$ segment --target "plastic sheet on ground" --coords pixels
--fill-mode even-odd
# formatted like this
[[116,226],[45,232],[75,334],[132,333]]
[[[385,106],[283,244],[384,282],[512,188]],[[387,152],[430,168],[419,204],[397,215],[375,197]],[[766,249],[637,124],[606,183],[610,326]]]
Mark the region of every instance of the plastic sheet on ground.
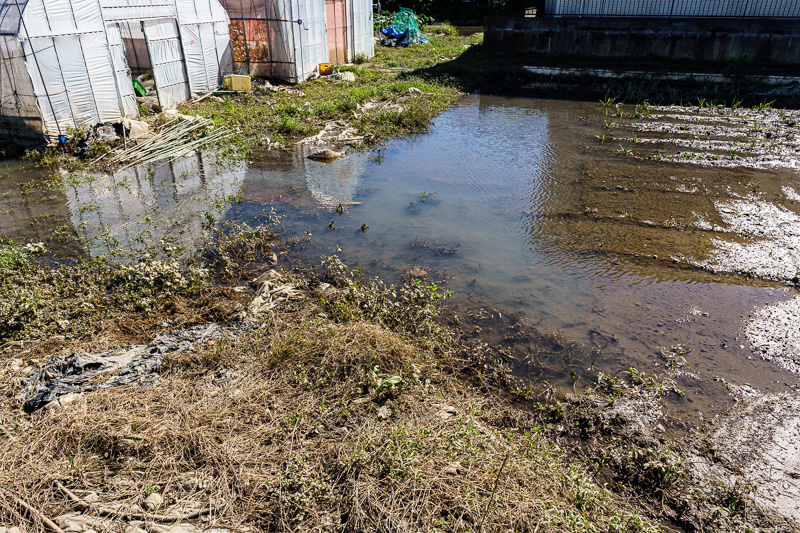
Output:
[[[221,336],[225,333],[215,324],[208,324],[159,335],[148,345],[134,345],[93,353],[84,353],[68,356],[59,355],[54,357],[42,368],[32,372],[22,380],[23,388],[15,398],[22,403],[25,411],[32,412],[69,393],[88,392],[133,383],[145,386],[151,385],[159,379],[159,371],[163,357],[169,353],[180,353],[192,349],[196,344],[206,342]],[[106,379],[101,378],[103,374],[109,374]]]

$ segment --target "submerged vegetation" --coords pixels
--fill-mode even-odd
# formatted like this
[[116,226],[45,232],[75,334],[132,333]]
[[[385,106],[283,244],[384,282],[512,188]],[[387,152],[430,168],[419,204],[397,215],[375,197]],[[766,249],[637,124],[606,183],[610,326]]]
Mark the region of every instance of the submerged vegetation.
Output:
[[[15,328],[2,332],[2,340],[27,339],[33,343],[5,343],[0,354],[3,432],[7,445],[0,454],[0,484],[47,517],[61,516],[75,507],[62,487],[73,494],[99,493],[99,509],[133,509],[155,491],[168,509],[207,509],[214,527],[230,529],[241,526],[272,530],[394,531],[407,530],[476,531],[650,532],[659,530],[622,499],[594,483],[583,470],[573,466],[542,436],[534,418],[505,401],[500,393],[478,393],[468,376],[484,372],[485,347],[464,343],[457,332],[435,322],[445,292],[432,283],[411,278],[397,286],[367,280],[331,256],[320,271],[277,271],[273,277],[303,293],[258,319],[239,320],[253,290],[222,290],[215,280],[228,279],[236,284],[249,277],[263,255],[244,257],[239,252],[247,248],[266,251],[275,234],[267,230],[251,232],[233,231],[230,238],[209,244],[207,270],[153,261],[115,269],[102,262],[49,267],[34,261],[40,247],[4,244],[0,250],[3,312],[7,315],[26,301],[31,312],[11,316]],[[152,337],[154,332],[211,322],[219,324],[228,333],[165,357],[159,382],[147,388],[130,385],[80,394],[68,404],[25,415],[14,398],[22,366],[41,364],[49,355],[92,351]],[[28,516],[13,500],[0,498],[0,523],[43,527],[38,515]],[[110,515],[108,527],[125,524],[132,510]],[[248,260],[251,269],[231,269],[237,258]]]
[[[45,245],[0,241],[0,433],[8,444],[0,453],[0,524],[44,530],[42,516],[54,518],[79,509],[89,515],[113,508],[102,528],[130,531],[128,524],[163,533],[145,500],[158,494],[168,515],[179,509],[200,520],[202,529],[292,531],[397,531],[656,532],[655,517],[672,519],[682,526],[730,531],[751,530],[753,524],[774,525],[748,500],[749,486],[716,484],[711,490],[692,478],[691,462],[644,426],[660,422],[660,398],[686,396],[673,378],[684,371],[692,350],[681,343],[658,351],[667,373],[655,376],[631,368],[620,377],[598,374],[589,392],[564,398],[538,396],[518,374],[510,347],[519,340],[544,343],[510,317],[504,340],[490,347],[477,338],[481,328],[456,317],[449,325],[439,314],[450,293],[425,270],[410,268],[396,284],[368,278],[331,255],[317,269],[281,267],[286,248],[299,240],[282,240],[274,210],[259,227],[215,219],[226,210],[221,208],[205,217],[206,241],[193,257],[182,260],[166,242],[138,254],[47,265]],[[451,26],[429,26],[431,46],[378,49],[376,59],[357,58],[353,83],[324,77],[292,88],[284,86],[184,106],[182,112],[201,115],[237,132],[228,148],[242,155],[257,145],[273,147],[314,135],[335,121],[368,146],[423,129],[475,82],[517,68],[509,63],[479,71],[468,63],[481,58],[480,36],[460,37]],[[166,354],[153,386],[128,385],[78,394],[32,414],[24,414],[16,398],[20,381],[51,358],[150,343],[158,334],[211,324],[221,333]],[[630,139],[616,136],[625,117],[645,123],[660,113],[687,113],[643,103],[633,106],[605,97],[601,142],[612,138],[621,155],[635,155],[649,141],[640,128]],[[752,138],[789,138],[796,116],[754,122]],[[696,114],[680,123],[689,131],[722,109],[701,99]],[[459,249],[417,238],[410,246],[430,254],[456,255]],[[436,191],[422,191],[408,209],[439,203]],[[748,129],[753,114],[772,116],[768,105],[738,112]],[[64,163],[72,154],[53,151],[40,155],[42,164]],[[591,192],[636,193],[636,189],[603,184]],[[292,297],[276,298],[260,309],[265,287]],[[613,339],[594,331],[596,354]],[[591,441],[570,456],[566,439]],[[622,216],[626,224],[637,217],[629,202]],[[662,224],[672,230],[683,223],[672,216]],[[95,158],[110,149],[103,143],[89,153]],[[755,195],[761,182],[749,182],[746,187]],[[586,204],[586,219],[599,210]],[[98,207],[83,203],[81,213]]]

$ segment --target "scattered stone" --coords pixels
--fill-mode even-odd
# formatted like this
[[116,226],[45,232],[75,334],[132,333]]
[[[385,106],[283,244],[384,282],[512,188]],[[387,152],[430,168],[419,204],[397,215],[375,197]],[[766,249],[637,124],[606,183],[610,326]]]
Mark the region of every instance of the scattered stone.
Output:
[[331,284],[322,282],[315,289],[319,292],[329,292],[335,290],[335,289]]
[[179,524],[173,525],[167,528],[164,533],[194,533],[198,530],[193,524],[189,523],[183,523]]
[[147,496],[144,502],[144,508],[149,511],[155,511],[160,508],[164,500],[162,496],[158,492],[154,492]]
[[400,97],[417,96],[422,95],[423,91],[415,87],[410,87],[399,94]]
[[55,409],[59,407],[63,407],[73,402],[81,396],[81,394],[74,392],[70,392],[58,398],[54,401],[46,405],[50,409]]
[[431,406],[437,409],[436,416],[441,419],[446,421],[458,416],[458,411],[455,407],[445,404],[436,403]]
[[312,160],[324,162],[328,162],[332,161],[336,159],[345,157],[345,154],[328,149],[324,149],[317,152],[311,154],[307,157]]
[[65,514],[57,517],[54,521],[65,533],[84,533],[93,530],[98,530],[103,531],[110,530],[112,524],[112,520],[103,519],[89,515],[83,514],[79,512]]
[[455,462],[446,466],[444,470],[444,473],[451,475],[455,475],[459,474],[462,469],[460,462]]

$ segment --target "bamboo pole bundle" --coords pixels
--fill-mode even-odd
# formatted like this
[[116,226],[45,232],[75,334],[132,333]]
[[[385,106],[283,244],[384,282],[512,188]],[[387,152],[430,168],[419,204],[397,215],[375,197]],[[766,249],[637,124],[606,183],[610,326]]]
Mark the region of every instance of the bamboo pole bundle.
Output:
[[148,164],[167,159],[173,160],[188,152],[210,143],[232,135],[230,131],[224,128],[219,128],[201,137],[197,135],[205,129],[215,128],[213,121],[200,117],[186,119],[179,117],[162,125],[154,136],[144,142],[120,151],[112,156],[108,162],[120,165],[122,170],[138,165]]

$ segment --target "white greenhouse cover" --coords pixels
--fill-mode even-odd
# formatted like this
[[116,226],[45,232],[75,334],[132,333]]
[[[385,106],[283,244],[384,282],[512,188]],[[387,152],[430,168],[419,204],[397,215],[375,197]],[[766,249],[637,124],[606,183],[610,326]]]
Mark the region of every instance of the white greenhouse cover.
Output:
[[207,92],[218,88],[222,75],[232,68],[227,13],[216,0],[0,0],[0,135],[24,143],[46,140],[52,142],[72,128],[107,122],[119,122],[123,117],[139,115],[119,24],[141,24],[161,106],[171,107],[195,94]]

